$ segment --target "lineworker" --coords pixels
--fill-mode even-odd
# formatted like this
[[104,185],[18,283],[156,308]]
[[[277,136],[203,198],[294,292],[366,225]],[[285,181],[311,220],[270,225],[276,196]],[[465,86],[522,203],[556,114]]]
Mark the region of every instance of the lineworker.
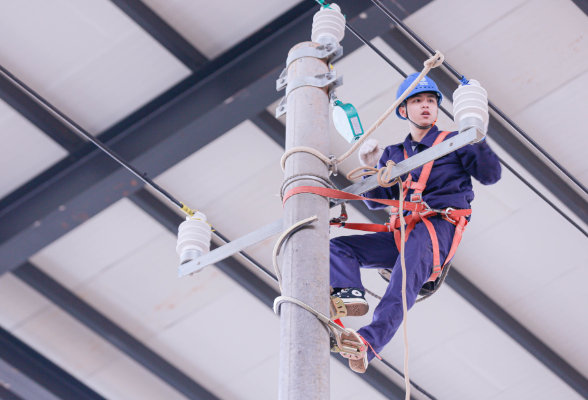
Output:
[[[332,296],[341,297],[350,315],[364,316],[369,309],[360,275],[360,268],[391,269],[390,281],[385,293],[374,311],[372,322],[356,332],[368,343],[367,356],[360,360],[350,360],[350,367],[357,372],[365,372],[369,361],[390,341],[401,324],[403,318],[402,295],[402,272],[397,244],[394,232],[379,232],[370,234],[339,237],[331,240],[330,251],[330,282],[333,289]],[[495,183],[501,178],[501,167],[496,155],[485,141],[465,146],[435,161],[423,192],[413,200],[426,202],[431,209],[444,210],[449,208],[467,210],[474,198],[471,176],[486,186]],[[442,100],[442,95],[434,81],[425,76],[396,111],[397,116],[409,123],[410,133],[402,143],[386,147],[382,155],[376,139],[367,140],[360,148],[359,157],[361,165],[383,167],[389,159],[397,163],[431,147],[440,135],[446,135],[446,139],[456,136],[459,132],[442,133],[435,124],[438,116],[438,108]],[[405,245],[406,275],[406,296],[409,309],[413,306],[420,290],[432,275],[434,264],[433,239],[425,223],[417,223],[409,235]],[[432,224],[438,240],[438,252],[442,265],[450,252],[456,227],[446,214],[438,213],[428,218]],[[398,184],[387,188],[379,187],[362,195],[369,199],[399,199]],[[411,171],[413,183],[406,192],[405,200],[409,200],[418,187],[415,183],[419,180],[423,167]],[[397,99],[419,75],[415,73],[407,77],[397,90]],[[384,205],[366,199],[367,207],[373,210],[384,208]],[[409,178],[405,174],[403,182]]]

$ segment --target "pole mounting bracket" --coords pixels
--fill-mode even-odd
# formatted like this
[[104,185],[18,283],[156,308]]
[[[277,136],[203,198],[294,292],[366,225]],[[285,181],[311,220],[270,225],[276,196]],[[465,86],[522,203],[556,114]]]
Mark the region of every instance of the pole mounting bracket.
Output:
[[314,76],[307,76],[297,77],[290,82],[289,83],[285,74],[286,68],[280,76],[276,83],[276,90],[286,89],[286,94],[279,104],[276,110],[276,119],[287,112],[287,97],[292,91],[305,86],[311,86],[319,88],[327,88],[327,92],[329,93],[337,87],[341,86],[343,83],[343,76],[338,77],[335,69],[328,72]]
[[328,65],[343,55],[343,48],[338,42],[334,41],[328,43],[322,44],[317,47],[310,47],[300,48],[290,52],[287,59],[286,64],[286,71],[292,62],[293,62],[301,58],[310,57],[320,59],[326,59]]

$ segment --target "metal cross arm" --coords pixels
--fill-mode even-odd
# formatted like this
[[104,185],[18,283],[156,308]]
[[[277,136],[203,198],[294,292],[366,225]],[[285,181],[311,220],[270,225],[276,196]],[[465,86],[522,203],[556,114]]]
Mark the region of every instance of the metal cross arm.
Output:
[[[229,257],[284,230],[283,219],[280,219],[214,250],[191,261],[182,264],[179,268],[178,277],[182,277],[197,272],[206,267]],[[398,163],[391,170],[391,180],[406,174],[411,171],[448,154],[466,145],[476,143],[486,136],[480,135],[476,128],[472,127],[439,144]],[[348,193],[360,195],[378,187],[377,179],[374,174],[368,178],[347,187],[341,190]],[[345,200],[333,199],[331,204],[332,208],[346,201]]]

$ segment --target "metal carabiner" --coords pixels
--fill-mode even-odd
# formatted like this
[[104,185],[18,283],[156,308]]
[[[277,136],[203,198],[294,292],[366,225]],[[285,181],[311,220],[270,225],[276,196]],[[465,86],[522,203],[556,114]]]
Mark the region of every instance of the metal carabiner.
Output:
[[456,209],[451,207],[449,207],[444,210],[441,210],[441,213],[444,214],[446,219],[456,224],[458,222],[449,217],[449,212],[452,211],[456,211]]

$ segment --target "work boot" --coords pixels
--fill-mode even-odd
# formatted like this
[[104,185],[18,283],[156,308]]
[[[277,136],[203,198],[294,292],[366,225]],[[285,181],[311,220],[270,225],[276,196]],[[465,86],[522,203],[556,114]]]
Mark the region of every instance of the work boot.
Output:
[[346,307],[348,316],[361,316],[365,315],[369,311],[369,307],[368,303],[365,298],[365,294],[364,290],[357,288],[333,288],[332,297],[340,297]]

